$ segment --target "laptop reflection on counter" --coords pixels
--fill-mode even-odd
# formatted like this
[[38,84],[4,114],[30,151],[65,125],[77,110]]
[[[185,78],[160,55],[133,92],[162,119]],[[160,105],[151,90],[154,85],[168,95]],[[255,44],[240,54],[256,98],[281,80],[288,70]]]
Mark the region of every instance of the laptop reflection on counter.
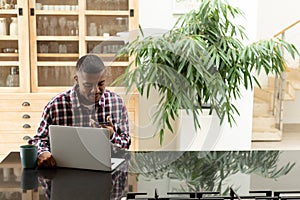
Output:
[[110,193],[112,189],[111,179],[111,175],[108,173],[102,173],[89,171],[75,170],[58,170],[58,172],[51,182],[51,200],[62,199],[68,199],[72,200],[79,199],[99,199],[99,197],[106,199],[110,199]]
[[82,127],[63,126],[57,125],[50,125],[49,128],[50,144],[51,152],[56,161],[57,167],[73,168],[82,169],[105,171],[112,172],[126,160],[122,158],[111,158],[111,143],[109,139],[109,130],[104,128]]
[[97,200],[101,199],[106,200],[115,200],[119,199],[124,196],[127,184],[128,178],[128,171],[129,163],[127,159],[122,166],[110,173],[103,171],[88,170],[65,168],[41,169],[38,170],[38,175],[40,184],[45,195],[46,199],[55,200]]

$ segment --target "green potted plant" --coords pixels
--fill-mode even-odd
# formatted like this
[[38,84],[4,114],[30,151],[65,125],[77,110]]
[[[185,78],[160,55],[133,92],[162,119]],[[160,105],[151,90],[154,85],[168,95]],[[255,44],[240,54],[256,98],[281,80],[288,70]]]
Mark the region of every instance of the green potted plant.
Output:
[[210,112],[215,111],[222,123],[226,120],[231,125],[235,122],[234,114],[239,112],[232,100],[240,98],[241,88],[252,89],[255,83],[259,84],[253,72],[261,73],[263,71],[268,74],[273,73],[279,76],[285,69],[284,52],[290,53],[292,57],[299,53],[294,45],[277,38],[271,38],[267,40],[263,40],[244,46],[243,41],[247,39],[244,28],[240,25],[234,23],[235,18],[243,16],[241,10],[221,0],[202,0],[199,9],[193,10],[179,18],[171,30],[159,36],[153,36],[143,37],[143,30],[141,29],[141,35],[122,49],[119,54],[124,55],[134,56],[134,60],[128,67],[125,74],[115,81],[121,82],[130,90],[135,87],[141,95],[149,96],[151,89],[156,89],[160,95],[157,111],[154,116],[154,122],[158,124],[161,144],[163,140],[165,127],[173,132],[171,121],[178,117],[179,110],[184,109],[193,116],[195,128],[200,128],[198,114],[202,112],[202,104],[210,104]]

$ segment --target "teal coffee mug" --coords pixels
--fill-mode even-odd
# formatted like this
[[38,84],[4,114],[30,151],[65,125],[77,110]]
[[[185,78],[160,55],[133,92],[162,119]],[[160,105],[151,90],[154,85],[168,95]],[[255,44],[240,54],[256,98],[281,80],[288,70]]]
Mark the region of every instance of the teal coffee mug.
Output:
[[20,147],[20,155],[22,166],[23,168],[32,169],[36,168],[37,166],[38,150],[37,146],[31,145],[23,145],[21,146]]

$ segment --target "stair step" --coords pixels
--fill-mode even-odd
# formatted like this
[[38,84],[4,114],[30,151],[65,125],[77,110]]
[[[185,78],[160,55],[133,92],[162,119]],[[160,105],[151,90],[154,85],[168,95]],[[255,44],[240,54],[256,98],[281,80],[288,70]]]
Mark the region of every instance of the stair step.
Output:
[[[282,137],[282,131],[281,131],[275,127],[276,122],[275,118],[272,114],[274,87],[274,83],[275,77],[268,77],[268,87],[264,88],[255,87],[254,90],[253,120],[252,125],[253,128],[252,133],[252,141],[281,141]],[[284,98],[284,101],[295,100],[296,90],[300,90],[300,69],[289,68],[286,74],[286,82]]]
[[289,72],[286,73],[288,81],[289,80],[293,80],[300,81],[300,69],[298,68],[289,68]]
[[253,119],[252,123],[252,127],[255,129],[259,129],[262,130],[268,128],[274,128],[275,126],[276,121],[274,116],[254,116]]
[[282,131],[278,130],[280,129],[273,128],[270,128],[266,129],[253,129],[252,134],[252,141],[281,141],[282,137]]
[[[271,103],[272,106],[273,102],[273,98],[274,90],[273,88],[261,88],[255,87],[254,90],[254,97],[257,98],[263,99],[263,100]],[[294,95],[289,93],[285,93],[284,100],[291,101],[289,100],[294,100],[295,98],[295,93]]]
[[273,99],[273,92],[264,88],[254,87],[254,97],[270,103],[270,105],[272,105]]
[[287,73],[287,81],[292,85],[295,90],[300,90],[300,71],[295,69],[292,69],[292,71]]
[[[295,87],[292,85],[290,80],[286,79],[285,90],[285,100],[293,100],[295,96]],[[268,86],[270,89],[271,87],[273,91],[275,86],[275,77],[273,76],[268,78]],[[271,91],[272,93],[274,92],[272,91]]]
[[263,100],[258,98],[254,98],[253,112],[253,116],[269,116],[271,113],[271,105],[267,102]]
[[292,85],[295,90],[300,90],[300,80],[294,80],[290,79],[288,80],[291,85]]

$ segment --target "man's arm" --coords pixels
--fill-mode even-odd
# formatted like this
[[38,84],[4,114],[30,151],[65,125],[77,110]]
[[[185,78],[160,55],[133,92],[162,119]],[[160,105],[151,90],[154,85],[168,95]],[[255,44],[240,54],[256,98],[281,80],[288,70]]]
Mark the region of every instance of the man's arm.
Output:
[[49,103],[45,108],[42,115],[40,124],[39,125],[36,135],[31,139],[29,140],[29,144],[37,145],[38,147],[38,153],[40,154],[44,152],[48,152],[50,151],[49,136],[49,129],[48,131],[50,116],[50,108]]
[[131,138],[129,132],[129,123],[127,110],[125,105],[123,105],[121,112],[121,117],[119,123],[115,125],[115,131],[111,138],[111,142],[113,143],[120,148],[129,149],[131,142]]
[[38,147],[38,155],[39,153],[38,159],[38,163],[37,163],[39,168],[44,167],[52,167],[56,165],[56,163],[51,153],[50,154],[49,134],[49,130],[48,130],[50,118],[50,105],[48,104],[45,108],[43,112],[41,121],[37,131],[37,133],[33,138],[29,140],[29,144],[37,145]]

